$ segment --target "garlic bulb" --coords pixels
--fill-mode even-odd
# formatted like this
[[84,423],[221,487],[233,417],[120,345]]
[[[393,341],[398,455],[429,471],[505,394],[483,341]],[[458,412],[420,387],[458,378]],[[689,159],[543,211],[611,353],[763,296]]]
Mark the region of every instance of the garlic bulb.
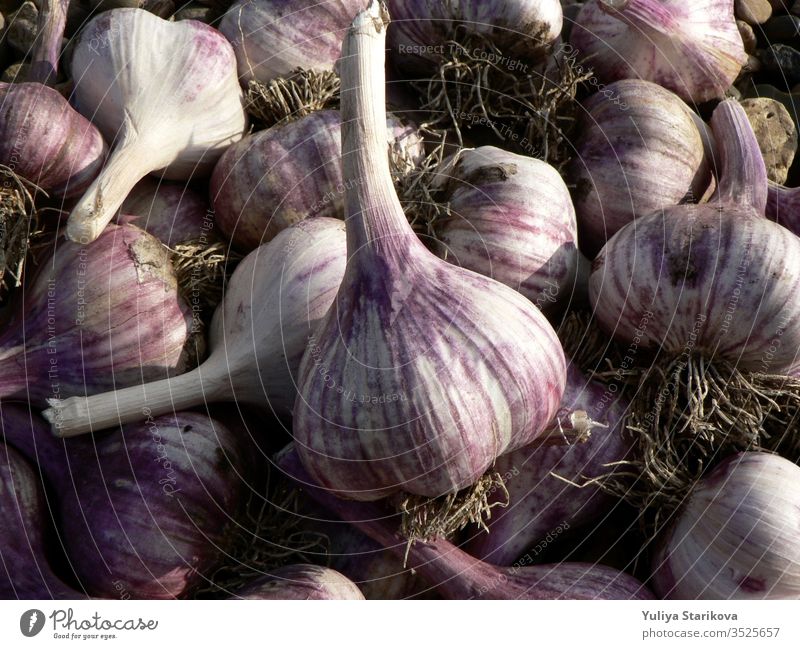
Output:
[[363,600],[364,596],[356,585],[345,576],[333,569],[309,564],[295,564],[281,567],[247,585],[235,593],[231,599],[270,600]]
[[135,186],[122,204],[115,222],[133,224],[145,230],[169,246],[192,240],[211,236],[214,226],[214,216],[202,194],[183,184],[160,181],[147,176]]
[[301,461],[313,478],[342,497],[371,501],[401,490],[429,498],[452,493],[475,483],[501,453],[531,442],[553,417],[565,385],[564,355],[554,331],[536,307],[516,291],[490,279],[446,263],[427,250],[410,227],[394,190],[386,147],[384,51],[388,16],[376,0],[355,19],[342,48],[342,130],[348,260],[345,276],[335,300],[308,345],[299,372],[293,431]]
[[343,274],[346,261],[345,225],[339,220],[319,218],[302,221],[279,234],[274,240],[249,254],[237,267],[227,285],[223,300],[215,312],[209,333],[210,356],[198,368],[165,381],[133,386],[127,389],[86,397],[49,401],[51,408],[44,413],[58,435],[69,436],[144,419],[145,410],[154,416],[217,401],[235,401],[253,404],[283,414],[290,413],[296,396],[297,370],[311,334],[333,301]]
[[[513,0],[487,3],[480,0],[458,0],[450,2],[435,0],[387,0],[388,8],[393,20],[389,27],[388,38],[391,60],[398,70],[417,76],[429,76],[450,54],[448,41],[474,34],[487,39],[507,57],[505,61],[498,61],[502,65],[508,65],[510,71],[527,71],[526,61],[539,57],[545,49],[557,39],[562,29],[563,17],[561,3],[557,0]],[[479,54],[489,55],[494,53],[488,50]]]
[[[556,531],[575,530],[609,513],[615,502],[597,486],[585,486],[581,488],[568,484],[565,480],[581,484],[591,478],[609,473],[611,464],[626,459],[630,444],[624,441],[622,422],[628,405],[624,398],[610,391],[601,383],[589,380],[571,363],[567,364],[567,385],[558,415],[550,425],[550,436],[544,444],[534,444],[500,456],[494,468],[505,480],[508,497],[508,507],[494,509],[486,524],[490,532],[477,529],[463,548],[470,554],[499,566],[509,566]],[[530,554],[526,563],[533,561]]]
[[218,27],[232,44],[236,54],[240,79],[245,86],[250,80],[257,80],[265,83],[277,78],[287,76],[299,69],[319,71],[332,71],[340,55],[343,36],[353,17],[363,6],[363,0],[294,0],[291,4],[281,0],[238,0],[229,7]]
[[448,206],[448,216],[436,222],[437,251],[440,256],[454,264],[493,278],[519,291],[547,314],[558,314],[566,308],[576,290],[581,256],[577,246],[577,224],[569,191],[557,171],[546,163],[527,156],[513,154],[491,146],[485,146],[472,150],[464,150],[444,165],[437,178],[443,200]]
[[140,9],[115,9],[96,16],[82,31],[72,57],[71,69],[75,84],[74,96],[78,109],[93,121],[108,140],[114,142],[111,155],[99,176],[74,207],[67,225],[67,237],[85,243],[94,240],[113,217],[132,187],[147,174],[157,171],[170,179],[184,179],[209,173],[218,158],[228,146],[242,137],[246,122],[232,48],[217,30],[196,21],[169,22]]
[[107,152],[103,138],[95,126],[72,108],[64,97],[55,90],[38,83],[0,83],[0,104],[3,108],[0,120],[0,162],[18,175],[34,183],[49,194],[58,197],[72,197],[84,191],[99,173]]
[[[716,360],[732,362],[740,370],[765,371],[765,358],[769,374],[777,374],[793,366],[800,343],[800,330],[786,325],[800,316],[800,240],[786,229],[764,218],[767,190],[766,169],[754,135],[742,107],[731,99],[717,106],[711,122],[719,146],[722,172],[716,194],[708,204],[678,206],[643,217],[618,231],[595,260],[589,284],[590,297],[599,326],[626,344],[636,339],[637,345],[678,355],[688,350]],[[769,352],[778,339],[783,354]]]
[[[295,120],[247,136],[229,148],[218,161],[211,178],[210,190],[217,222],[221,230],[237,249],[248,252],[269,241],[283,229],[307,217],[343,218],[345,186],[342,179],[341,148],[341,117],[339,111],[321,110]],[[390,115],[387,121],[389,132],[388,144],[399,158],[415,161],[424,157],[422,142],[415,129]]]
[[731,0],[588,0],[579,14],[570,36],[571,45],[584,57],[590,60],[589,64],[604,83],[633,78],[651,81],[673,91],[688,102],[697,103],[722,98],[748,59],[735,19]]
[[191,309],[178,294],[174,271],[162,243],[147,233],[131,225],[111,225],[96,241],[86,246],[61,241],[52,257],[40,265],[38,273],[25,288],[24,298],[0,336],[0,397],[15,397],[39,404],[52,397],[62,398],[137,384],[143,380],[156,380],[184,370],[198,350],[195,344]]
[[576,153],[568,170],[569,181],[574,185],[573,196],[582,248],[590,258],[623,226],[639,216],[676,205],[688,197],[699,203],[710,181],[710,170],[704,147],[704,137],[690,108],[675,94],[649,81],[625,80],[610,85],[587,100],[583,117],[574,143]]
[[653,560],[653,588],[659,596],[671,599],[757,599],[800,599],[800,467],[780,456],[756,452],[744,452],[726,458],[695,486],[671,528],[662,540],[659,550]]

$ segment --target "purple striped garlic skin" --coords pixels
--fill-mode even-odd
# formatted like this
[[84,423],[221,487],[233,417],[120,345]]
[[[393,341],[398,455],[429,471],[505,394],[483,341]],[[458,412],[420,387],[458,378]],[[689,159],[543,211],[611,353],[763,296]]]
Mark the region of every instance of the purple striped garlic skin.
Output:
[[800,314],[800,240],[792,232],[758,215],[748,206],[726,205],[720,208],[710,204],[679,206],[638,219],[618,232],[595,260],[589,282],[590,299],[599,325],[621,342],[655,350],[660,348],[669,355],[697,352],[708,358],[733,363],[740,369],[779,374],[793,366],[800,343],[800,329],[793,326]]
[[722,98],[748,59],[734,15],[734,2],[729,0],[589,0],[583,6],[571,31],[570,42],[580,58],[584,58],[601,80],[606,83],[626,79],[639,79],[651,81],[674,92],[692,105]]
[[397,520],[384,504],[347,501],[335,497],[327,490],[316,485],[300,463],[296,447],[289,445],[276,456],[276,464],[311,497],[338,517],[350,523],[402,559],[405,565],[418,573],[447,600],[544,600],[565,599],[588,600],[638,600],[654,598],[648,588],[635,578],[614,568],[594,563],[562,562],[557,564],[514,567],[499,567],[475,558],[446,539],[439,537],[429,541],[418,540],[411,544],[397,532]]
[[626,80],[611,84],[604,91],[594,94],[584,105],[585,111],[575,141],[575,155],[568,170],[569,181],[575,187],[572,194],[577,215],[581,248],[592,259],[606,242],[622,227],[636,218],[680,203],[688,197],[699,203],[710,182],[710,169],[704,149],[703,138],[690,108],[675,94],[648,81]]
[[[342,175],[341,150],[341,116],[339,111],[323,110],[272,128],[249,135],[228,149],[216,165],[210,181],[210,194],[219,228],[238,249],[248,252],[269,241],[282,230],[307,217],[343,218],[345,186]],[[388,144],[412,160],[419,160],[423,155],[422,141],[414,129],[391,115],[387,121],[389,132]]]
[[474,33],[487,38],[510,59],[507,63],[510,70],[523,70],[525,62],[540,57],[544,50],[559,37],[563,23],[563,15],[560,0],[510,0],[502,3],[477,0],[457,0],[450,2],[435,0],[388,0],[387,5],[392,19],[388,33],[389,56],[393,65],[403,72],[426,77],[431,75],[450,54],[448,42],[467,33]]
[[303,464],[316,481],[343,497],[370,501],[401,491],[431,497],[452,493],[475,483],[501,453],[523,446],[537,437],[554,415],[563,393],[566,372],[563,350],[551,326],[538,309],[518,292],[493,280],[442,261],[425,248],[409,225],[393,186],[386,147],[385,70],[385,15],[377,1],[359,15],[342,47],[342,129],[348,263],[337,297],[308,344],[298,374],[298,394],[293,413],[293,432]]
[[293,0],[290,4],[284,0],[236,0],[220,20],[219,29],[232,44],[236,55],[240,80],[245,87],[250,80],[266,83],[275,79],[288,76],[299,68],[320,72],[333,71],[341,53],[342,39],[353,17],[363,6],[363,0]]
[[796,235],[800,236],[800,188],[794,188],[786,187],[770,181],[768,185],[768,189],[766,209],[765,213],[766,217],[785,227],[791,231]]
[[10,168],[13,172],[38,186],[50,195],[62,198],[72,197],[84,191],[98,174],[106,156],[107,148],[100,133],[95,126],[72,108],[64,97],[53,89],[38,83],[0,83],[0,163]]
[[764,217],[768,194],[766,170],[759,146],[743,108],[732,99],[719,103],[712,116],[711,123],[719,154],[719,176],[716,193],[706,205],[679,205],[637,220],[616,233],[594,261],[589,283],[590,300],[600,327],[624,343],[652,349],[660,348],[670,356],[697,354],[736,365],[739,370],[772,373],[784,373],[794,365],[800,344],[800,330],[792,326],[800,312],[800,240],[790,231]]
[[148,174],[156,172],[166,179],[182,180],[210,174],[214,165],[225,149],[244,135],[247,123],[233,50],[222,34],[208,25],[192,20],[170,22],[141,9],[121,8],[100,13],[82,30],[71,60],[71,73],[75,80],[74,99],[79,111],[94,122],[108,141],[114,143],[109,158],[100,174],[73,208],[67,226],[67,237],[84,243],[94,240],[113,217],[133,186]]
[[214,217],[204,196],[185,184],[158,180],[147,176],[134,187],[123,203],[116,219],[116,223],[129,223],[145,230],[167,245],[171,246],[210,235],[213,230]]
[[557,171],[547,163],[490,146],[463,151],[455,162],[446,163],[438,179],[444,194],[442,200],[449,205],[450,215],[436,223],[439,256],[454,264],[493,278],[520,292],[548,315],[562,313],[577,290],[580,261],[575,213],[569,191]]
[[281,567],[254,581],[236,592],[230,599],[261,600],[363,600],[364,596],[356,585],[346,577],[335,570],[311,564],[296,564]]
[[800,489],[800,467],[781,456],[757,452],[743,452],[726,458],[695,486],[670,529],[661,540],[659,549],[653,559],[653,588],[660,597],[667,599],[759,600],[800,599]]
[[[86,595],[71,588],[55,575],[48,559],[45,534],[51,523],[38,474],[21,453],[0,440],[0,599],[9,600],[85,599]],[[3,415],[9,406],[4,404]],[[3,423],[5,431],[6,420],[4,416]]]
[[245,443],[224,426],[203,413],[181,412],[78,439],[61,440],[53,437],[45,421],[17,406],[14,412],[3,417],[6,439],[40,467],[42,476],[54,495],[50,504],[56,516],[70,566],[82,588],[95,597],[137,599],[169,599],[188,596],[196,587],[207,585],[217,567],[231,549],[227,531],[233,528],[251,471]]
[[344,222],[335,219],[319,218],[302,221],[282,232],[269,243],[256,249],[240,262],[226,286],[223,300],[214,313],[209,332],[210,356],[198,367],[188,372],[152,383],[138,382],[125,389],[85,397],[48,401],[51,408],[43,413],[59,436],[71,436],[123,423],[142,421],[147,411],[153,416],[204,405],[208,402],[241,401],[283,415],[291,413],[297,393],[297,375],[302,356],[315,329],[335,298],[346,264],[346,243]]
[[123,387],[181,372],[185,369],[192,322],[191,309],[178,294],[176,278],[167,254],[161,243],[143,230],[129,225],[110,225],[97,241],[85,246],[62,240],[50,259],[42,263],[36,277],[26,289],[24,298],[0,337],[0,397],[19,397],[40,405],[48,398],[61,398]]
[[[587,379],[571,362],[567,364],[567,384],[558,414],[551,424],[552,444],[533,444],[499,457],[494,468],[504,479],[510,502],[506,508],[495,508],[486,523],[490,531],[476,530],[464,549],[474,556],[499,566],[510,566],[549,534],[558,529],[576,530],[607,514],[615,501],[593,485],[578,489],[553,474],[581,485],[587,479],[605,474],[611,470],[608,465],[625,459],[630,445],[623,440],[622,420],[628,403],[601,383]],[[576,441],[575,437],[588,423],[591,427],[586,441]],[[573,440],[558,442],[561,432]]]

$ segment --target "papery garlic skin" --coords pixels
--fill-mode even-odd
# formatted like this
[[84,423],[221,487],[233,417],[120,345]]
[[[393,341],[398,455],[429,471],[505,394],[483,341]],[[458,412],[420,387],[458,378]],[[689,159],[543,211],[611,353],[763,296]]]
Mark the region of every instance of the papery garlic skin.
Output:
[[210,173],[216,161],[226,148],[243,137],[246,123],[234,54],[230,45],[217,30],[196,21],[169,22],[140,9],[116,9],[99,14],[83,30],[72,57],[71,70],[75,83],[74,97],[78,109],[93,121],[108,140],[114,143],[111,156],[100,175],[72,210],[67,228],[67,237],[85,243],[94,239],[113,216],[132,187],[148,173],[156,172],[165,178],[181,180]]
[[576,218],[569,191],[557,171],[545,162],[526,156],[514,154],[491,146],[484,146],[476,149],[463,151],[444,165],[436,180],[443,194],[442,199],[449,206],[448,215],[436,221],[437,254],[452,263],[493,278],[520,292],[547,314],[562,312],[577,289],[580,259]]
[[26,287],[24,299],[0,337],[0,396],[22,398],[41,405],[49,397],[67,397],[133,385],[184,371],[195,349],[189,344],[193,325],[191,309],[178,294],[175,274],[164,246],[151,235],[131,225],[110,225],[97,241],[85,247],[70,241],[60,242],[52,258],[42,264],[34,280]]
[[[426,76],[450,56],[449,42],[457,36],[472,33],[485,37],[498,47],[509,60],[500,64],[508,64],[510,70],[524,70],[526,62],[538,58],[558,37],[564,24],[560,0],[511,0],[503,2],[487,2],[479,0],[455,0],[448,2],[437,0],[388,0],[387,4],[392,20],[387,35],[391,61],[402,72]],[[479,48],[478,56],[491,54]],[[463,27],[463,34],[456,33]]]
[[[475,529],[468,542],[463,547],[469,554],[496,565],[510,566],[549,534],[555,535],[566,530],[576,530],[609,513],[616,502],[596,485],[577,486],[590,479],[612,472],[612,463],[624,461],[631,445],[623,437],[623,422],[628,404],[620,395],[611,393],[606,385],[589,379],[572,363],[567,364],[567,384],[559,413],[550,425],[549,438],[543,445],[533,444],[499,457],[494,468],[504,478],[508,496],[508,506],[494,509],[490,518],[485,522],[489,530]],[[502,501],[502,494],[496,494],[496,501]]]
[[638,79],[649,80],[673,91],[688,102],[697,103],[722,98],[748,60],[734,16],[732,0],[590,0],[583,5],[571,31],[570,42],[602,81],[611,82],[623,79]]
[[0,161],[18,175],[32,182],[52,196],[68,198],[83,192],[97,176],[106,157],[107,148],[101,134],[93,124],[73,109],[62,95],[55,90],[37,83],[0,84]]
[[347,577],[333,569],[310,564],[295,564],[280,567],[271,571],[266,575],[248,584],[236,592],[231,599],[261,600],[363,600],[364,596],[356,585]]
[[718,104],[711,121],[718,149],[721,172],[715,194],[707,204],[674,206],[637,219],[617,232],[594,260],[589,283],[589,297],[598,324],[605,332],[625,344],[635,343],[638,348],[658,349],[672,357],[695,354],[720,362],[727,361],[739,370],[779,374],[795,366],[800,343],[800,329],[791,325],[800,318],[800,237],[764,217],[767,200],[767,176],[763,158],[744,110],[734,99]]
[[342,127],[348,253],[348,265],[336,299],[309,343],[298,373],[298,396],[293,413],[293,432],[301,462],[315,480],[341,497],[370,501],[401,491],[432,498],[457,491],[475,483],[501,453],[529,443],[540,434],[557,409],[565,385],[565,361],[559,341],[543,315],[524,296],[498,282],[442,261],[426,249],[408,224],[393,186],[386,147],[386,116],[384,81],[386,13],[376,1],[355,20],[342,49]]
[[[269,241],[286,228],[303,219],[311,217],[343,218],[345,186],[342,176],[341,147],[341,114],[335,110],[320,110],[296,120],[248,135],[227,149],[216,165],[211,178],[209,190],[219,228],[238,250],[248,252]],[[412,161],[422,159],[424,151],[421,139],[412,125],[407,125],[394,116],[388,116],[389,137],[387,146],[394,148],[398,154]]]
[[240,79],[245,86],[251,79],[266,83],[276,78],[288,76],[299,68],[316,71],[332,71],[340,55],[342,39],[353,17],[363,6],[363,0],[293,0],[290,4],[283,0],[238,0],[230,6],[220,22],[219,29],[232,44],[236,54]]
[[800,599],[800,467],[780,456],[756,452],[745,452],[726,458],[695,486],[653,559],[653,588],[659,596],[670,599],[760,600],[771,599]]
[[116,219],[116,223],[129,223],[145,230],[169,246],[210,236],[214,230],[214,216],[204,196],[187,185],[162,181],[146,176],[132,190],[123,203]]
[[591,96],[584,104],[585,112],[574,140],[575,153],[567,172],[577,215],[581,248],[591,258],[622,227],[636,218],[678,204],[688,198],[698,203],[705,193],[710,181],[710,169],[704,146],[704,135],[698,128],[698,118],[677,95],[648,81],[624,80],[609,85],[606,89]]

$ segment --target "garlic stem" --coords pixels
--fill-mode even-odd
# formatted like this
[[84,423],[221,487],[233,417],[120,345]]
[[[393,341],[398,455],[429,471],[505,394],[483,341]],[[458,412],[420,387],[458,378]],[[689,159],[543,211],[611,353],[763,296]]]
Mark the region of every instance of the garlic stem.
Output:
[[229,393],[227,373],[218,374],[214,371],[215,365],[208,362],[189,372],[162,380],[133,386],[115,391],[110,399],[108,393],[84,397],[71,397],[65,400],[49,399],[50,408],[41,413],[50,422],[55,435],[64,438],[118,426],[125,423],[176,412],[217,400]]
[[711,125],[715,138],[718,157],[718,186],[712,200],[724,205],[742,204],[752,206],[761,215],[765,214],[768,191],[768,178],[765,164],[755,135],[745,112],[739,103],[732,99],[721,102],[712,114]]
[[609,14],[618,18],[632,27],[645,31],[656,31],[663,34],[673,35],[675,26],[675,20],[668,7],[664,6],[660,0],[600,0],[599,5],[602,10]]
[[[385,93],[385,55],[384,38],[380,33],[387,28],[389,18],[384,7],[379,1],[373,0],[367,9],[357,16],[343,44],[341,74],[342,153],[347,229],[348,256],[352,257],[357,251],[372,250],[380,257],[393,256],[410,246],[422,246],[408,223],[394,188],[389,164]],[[370,255],[359,254],[355,258],[375,269]]]
[[66,25],[67,11],[71,0],[41,0],[37,24],[37,37],[33,50],[31,64],[26,81],[52,86],[56,81],[62,41]]
[[[70,240],[83,244],[91,243],[100,235],[105,227],[114,217],[121,205],[136,183],[145,177],[152,161],[154,148],[145,143],[129,125],[128,119],[120,134],[120,140],[114,147],[103,169],[75,206],[69,217],[65,234]],[[144,165],[141,161],[148,161]]]

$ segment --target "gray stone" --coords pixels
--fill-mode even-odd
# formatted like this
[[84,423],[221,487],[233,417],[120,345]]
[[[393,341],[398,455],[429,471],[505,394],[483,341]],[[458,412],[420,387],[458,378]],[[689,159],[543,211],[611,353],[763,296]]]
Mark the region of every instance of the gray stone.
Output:
[[767,49],[759,51],[759,57],[765,70],[780,76],[785,82],[788,87],[800,82],[800,52],[797,50],[785,44],[772,44]]
[[767,169],[768,177],[776,183],[785,183],[797,149],[797,129],[789,113],[782,103],[774,99],[766,98],[744,99],[741,103],[752,126],[760,147]]
[[0,75],[0,82],[10,83],[19,82],[23,82],[27,77],[29,65],[26,63],[18,62],[10,65],[5,69],[2,75]]
[[38,10],[33,2],[29,1],[22,4],[16,12],[7,16],[6,20],[7,24],[7,28],[5,34],[5,39],[10,46],[19,53],[25,56],[29,55],[33,46],[37,32],[36,25],[38,17]]

